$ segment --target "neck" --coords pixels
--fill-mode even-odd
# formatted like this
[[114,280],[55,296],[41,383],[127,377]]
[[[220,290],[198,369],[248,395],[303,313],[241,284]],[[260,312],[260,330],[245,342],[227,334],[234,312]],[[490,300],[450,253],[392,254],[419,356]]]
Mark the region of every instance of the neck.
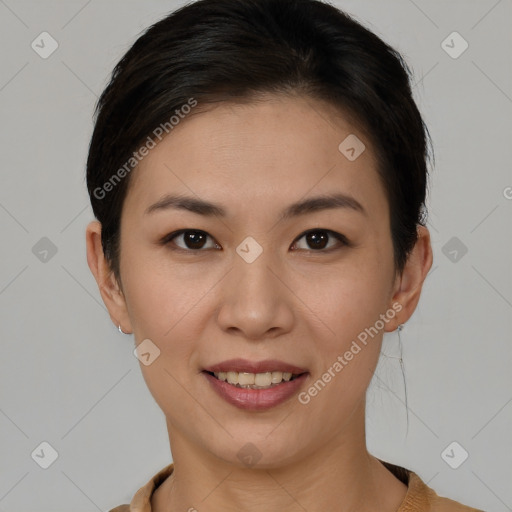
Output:
[[182,433],[168,423],[169,434],[174,462],[174,472],[156,491],[152,500],[152,511],[157,512],[169,512],[177,510],[206,512],[222,510],[226,512],[259,512],[263,510],[286,512],[301,510],[332,510],[335,502],[337,512],[396,511],[405,496],[407,487],[397,479],[374,457],[366,450],[363,400],[362,409],[344,429],[307,455],[299,455],[289,463],[265,469],[239,467],[202,450]]

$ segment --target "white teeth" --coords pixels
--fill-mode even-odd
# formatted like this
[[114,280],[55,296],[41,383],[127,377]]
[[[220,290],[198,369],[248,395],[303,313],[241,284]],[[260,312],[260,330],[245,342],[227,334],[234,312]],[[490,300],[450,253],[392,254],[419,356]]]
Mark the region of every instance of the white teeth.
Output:
[[227,375],[227,381],[231,384],[238,384],[238,376],[239,376],[238,372],[234,372],[230,371],[231,372],[227,372],[226,377]]
[[292,372],[285,372],[277,371],[254,374],[255,373],[227,371],[229,372],[214,372],[215,377],[222,381],[226,381],[230,384],[245,388],[257,389],[264,388],[268,388],[278,384],[283,381],[290,381],[292,377]]
[[244,373],[238,373],[238,383],[240,386],[249,385],[253,385],[255,382],[255,374],[249,373]]
[[256,374],[254,380],[254,384],[258,386],[263,387],[269,386],[272,382],[272,372],[268,372],[264,373],[260,373]]

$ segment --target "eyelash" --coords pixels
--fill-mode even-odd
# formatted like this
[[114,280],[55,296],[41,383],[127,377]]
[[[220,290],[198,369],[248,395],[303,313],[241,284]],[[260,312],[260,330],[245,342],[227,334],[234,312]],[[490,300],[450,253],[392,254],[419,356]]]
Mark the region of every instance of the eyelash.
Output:
[[[314,229],[307,230],[294,240],[293,245],[295,245],[299,240],[311,233],[327,233],[331,239],[331,237],[341,243],[341,246],[328,248],[329,249],[299,249],[297,250],[313,253],[329,253],[343,247],[352,247],[351,243],[344,235],[331,230],[319,228],[312,228]],[[202,234],[212,238],[209,234],[204,231],[195,229],[182,229],[166,235],[161,241],[161,244],[165,246],[170,246],[174,239],[183,234],[189,232]],[[204,249],[185,249],[181,247],[171,247],[171,250],[187,253],[198,253],[203,252],[212,248]]]

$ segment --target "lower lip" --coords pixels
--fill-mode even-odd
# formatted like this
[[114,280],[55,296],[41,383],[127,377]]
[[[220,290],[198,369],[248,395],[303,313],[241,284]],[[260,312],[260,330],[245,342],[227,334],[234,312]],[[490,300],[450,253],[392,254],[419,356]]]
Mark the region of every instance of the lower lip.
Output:
[[229,403],[241,409],[257,411],[266,410],[276,406],[287,400],[296,393],[306,380],[308,374],[305,373],[290,381],[283,381],[279,384],[266,389],[260,389],[240,388],[232,385],[225,381],[220,380],[206,372],[203,373],[215,391],[224,399]]

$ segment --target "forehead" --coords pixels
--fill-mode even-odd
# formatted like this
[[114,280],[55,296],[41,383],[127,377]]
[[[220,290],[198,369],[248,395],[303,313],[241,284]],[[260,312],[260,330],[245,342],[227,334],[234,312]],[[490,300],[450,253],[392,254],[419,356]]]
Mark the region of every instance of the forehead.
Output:
[[242,208],[257,204],[261,205],[291,203],[309,194],[340,192],[353,195],[371,211],[379,215],[379,209],[386,208],[385,195],[377,173],[374,153],[367,137],[335,108],[310,98],[275,96],[262,100],[245,103],[221,103],[202,111],[198,109],[194,113],[186,117],[141,161],[133,172],[125,206],[141,215],[146,207],[165,193],[182,193]]

